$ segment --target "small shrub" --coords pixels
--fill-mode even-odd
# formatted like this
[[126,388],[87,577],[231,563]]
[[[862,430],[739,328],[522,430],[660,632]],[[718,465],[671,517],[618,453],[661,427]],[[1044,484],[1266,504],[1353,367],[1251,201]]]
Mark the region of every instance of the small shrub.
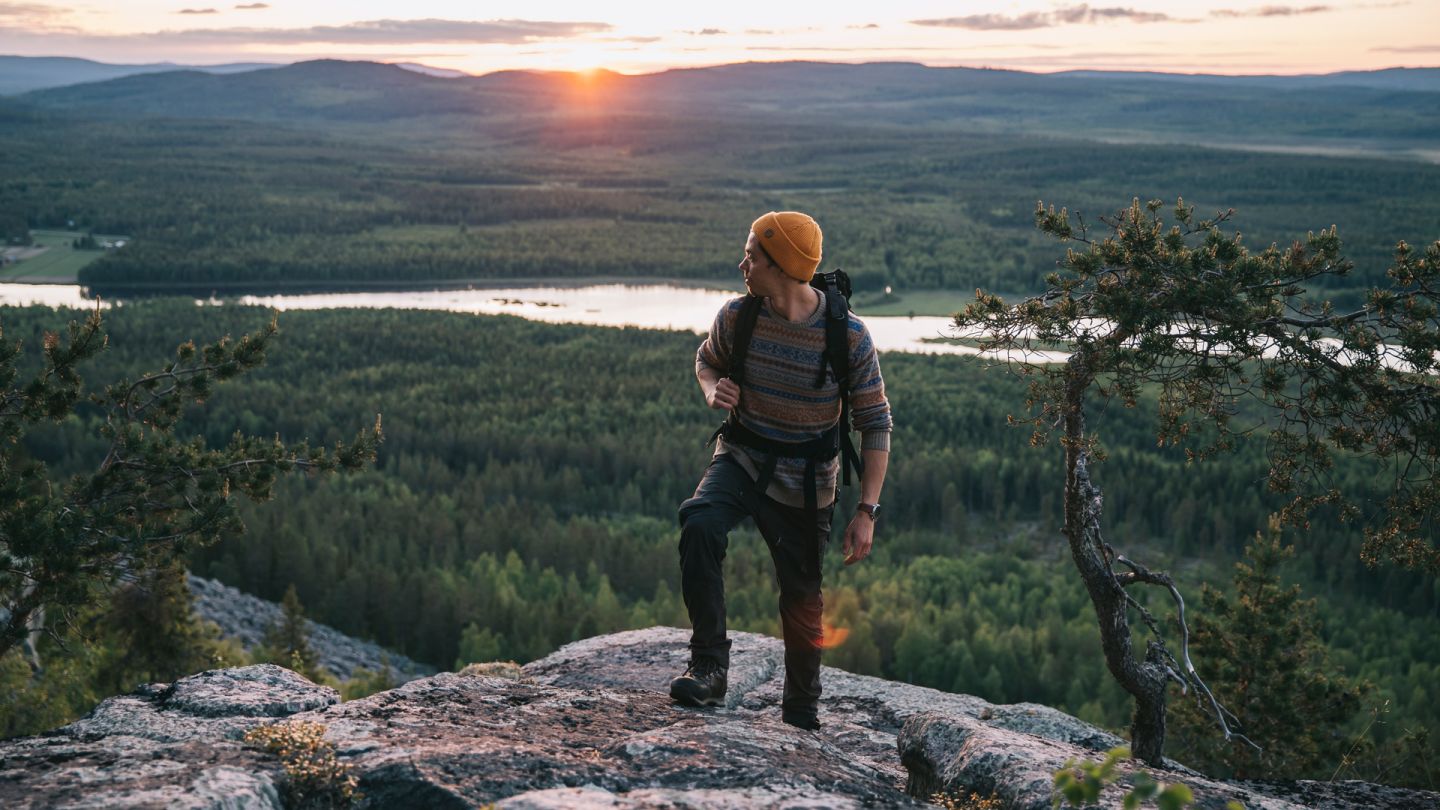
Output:
[[397,685],[397,679],[387,659],[382,659],[382,668],[373,671],[365,668],[357,668],[352,674],[351,678],[343,682],[339,690],[343,701],[355,700],[374,694],[392,689]]
[[320,810],[349,807],[363,796],[357,791],[358,779],[347,765],[338,761],[334,746],[323,738],[326,728],[323,724],[310,722],[290,722],[254,728],[245,734],[245,742],[268,751],[280,759],[287,775],[287,804],[293,807]]
[[983,798],[977,793],[971,792],[965,797],[965,791],[961,789],[953,792],[938,792],[931,795],[930,804],[938,806],[947,810],[1003,810],[1004,805],[1002,800],[993,792],[987,797]]
[[475,677],[506,678],[514,680],[523,680],[523,671],[517,663],[513,661],[496,662],[472,663],[464,667],[458,674],[462,676]]
[[[1104,788],[1120,779],[1119,763],[1130,756],[1130,749],[1118,747],[1110,750],[1102,762],[1068,760],[1062,769],[1054,773],[1055,794],[1053,804],[1056,809],[1065,806],[1080,808],[1096,805]],[[1136,810],[1147,800],[1153,799],[1159,810],[1180,810],[1194,802],[1193,792],[1183,783],[1166,784],[1156,781],[1146,770],[1140,770],[1131,777],[1131,786],[1122,799],[1124,810]],[[1231,810],[1236,810],[1238,803],[1231,802],[1226,806]]]

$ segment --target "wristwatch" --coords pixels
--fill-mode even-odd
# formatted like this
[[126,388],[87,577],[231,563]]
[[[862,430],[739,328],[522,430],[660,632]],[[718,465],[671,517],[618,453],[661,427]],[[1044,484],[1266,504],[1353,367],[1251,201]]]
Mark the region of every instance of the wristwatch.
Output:
[[857,511],[863,512],[869,515],[872,522],[876,520],[880,509],[880,504],[876,503],[866,503],[862,502],[857,504]]

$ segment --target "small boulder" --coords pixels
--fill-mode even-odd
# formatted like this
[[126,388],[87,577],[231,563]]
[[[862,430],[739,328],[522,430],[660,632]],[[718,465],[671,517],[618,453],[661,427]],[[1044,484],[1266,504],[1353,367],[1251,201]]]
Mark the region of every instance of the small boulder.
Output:
[[183,678],[174,684],[162,701],[162,708],[202,717],[282,717],[339,703],[339,695],[334,688],[317,685],[295,672],[273,664],[261,664],[237,668],[207,671]]

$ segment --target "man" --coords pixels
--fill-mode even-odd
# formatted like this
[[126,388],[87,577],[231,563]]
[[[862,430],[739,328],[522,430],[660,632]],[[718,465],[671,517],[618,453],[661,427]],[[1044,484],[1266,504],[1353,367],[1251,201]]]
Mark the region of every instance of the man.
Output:
[[[837,452],[842,406],[834,370],[825,371],[827,296],[809,284],[821,260],[822,232],[814,219],[800,212],[769,212],[752,223],[740,267],[749,293],[761,302],[740,367],[732,368],[737,327],[747,299],[738,297],[723,306],[697,353],[696,375],[708,406],[730,413],[709,466],[695,492],[680,508],[682,589],[692,625],[689,668],[671,683],[671,697],[687,706],[721,705],[726,692],[730,644],[727,638],[723,570],[729,531],[750,516],[768,545],[776,569],[785,652],[782,720],[800,728],[817,730],[822,627],[821,559],[830,534],[841,457]],[[861,320],[846,312],[850,417],[854,428],[862,433],[861,454],[863,465],[860,504],[844,532],[845,565],[862,561],[870,552],[888,458],[891,417],[873,341]]]

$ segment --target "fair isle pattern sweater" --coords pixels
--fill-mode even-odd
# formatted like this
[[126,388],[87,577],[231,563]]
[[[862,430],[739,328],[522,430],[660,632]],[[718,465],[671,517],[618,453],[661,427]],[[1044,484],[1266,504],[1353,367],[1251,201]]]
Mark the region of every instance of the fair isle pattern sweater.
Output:
[[[827,364],[825,385],[814,388],[825,346],[825,308],[822,302],[804,322],[792,322],[772,312],[768,298],[762,302],[746,358],[745,383],[741,390],[736,416],[745,427],[778,441],[801,442],[816,438],[839,420],[841,412],[838,384]],[[866,326],[852,313],[849,318],[851,428],[862,433],[861,449],[888,450],[892,420],[874,343]],[[696,355],[697,373],[706,368],[728,377],[732,343],[744,297],[738,297],[724,304]],[[805,460],[780,457],[766,494],[778,502],[796,507],[804,507]],[[839,456],[816,467],[818,506],[822,508],[834,502],[840,462]],[[714,455],[731,454],[755,479],[767,456],[762,452],[738,445],[730,446],[720,437]]]

